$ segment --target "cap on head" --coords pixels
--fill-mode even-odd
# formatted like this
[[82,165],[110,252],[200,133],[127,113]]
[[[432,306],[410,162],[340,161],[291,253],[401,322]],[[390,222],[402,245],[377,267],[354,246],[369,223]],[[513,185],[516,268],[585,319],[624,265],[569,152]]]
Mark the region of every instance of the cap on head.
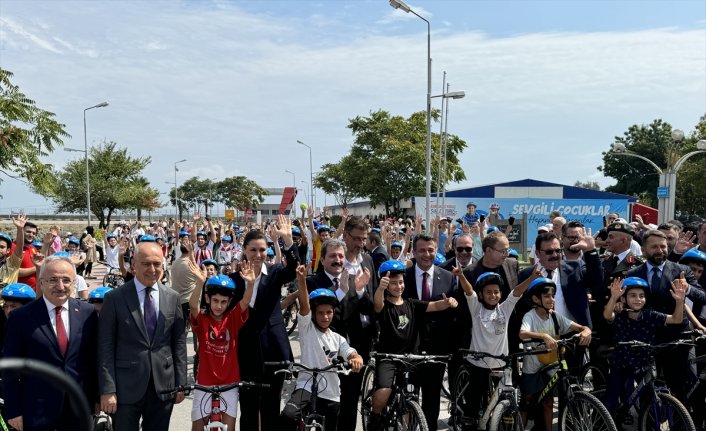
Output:
[[392,259],[385,262],[383,262],[379,268],[378,273],[382,276],[389,271],[391,275],[405,272],[406,266],[397,260]]
[[467,208],[472,206],[472,207],[476,208],[477,206],[477,204],[475,202],[471,201],[469,201],[466,206]]
[[2,289],[1,295],[3,299],[8,300],[22,302],[28,302],[33,300],[37,297],[34,291],[29,285],[22,283],[13,283],[8,285]]
[[533,296],[540,296],[544,293],[550,288],[555,292],[556,290],[556,283],[552,279],[541,277],[543,278],[538,278],[533,281],[530,285],[528,289],[528,293]]
[[634,237],[634,231],[631,225],[625,222],[615,221],[609,225],[606,229],[607,233],[614,232],[618,232],[627,234]]

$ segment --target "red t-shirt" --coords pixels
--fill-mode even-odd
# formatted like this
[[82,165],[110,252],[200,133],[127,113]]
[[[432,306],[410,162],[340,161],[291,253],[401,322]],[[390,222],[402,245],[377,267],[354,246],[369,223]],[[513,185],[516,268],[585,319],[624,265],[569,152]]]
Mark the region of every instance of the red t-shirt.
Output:
[[240,381],[237,347],[238,343],[238,334],[244,323],[248,318],[248,310],[242,311],[238,303],[234,308],[220,320],[215,320],[211,315],[204,311],[199,314],[196,319],[191,318],[193,330],[198,339],[199,361],[199,370],[197,378],[199,384],[207,386],[230,384]]
[[[34,268],[34,264],[31,258],[33,255],[38,253],[38,251],[35,247],[31,245],[24,245],[23,257],[22,262],[19,268]],[[32,287],[36,292],[36,278],[37,274],[35,273],[26,277],[19,277],[18,280],[19,283],[24,283]]]

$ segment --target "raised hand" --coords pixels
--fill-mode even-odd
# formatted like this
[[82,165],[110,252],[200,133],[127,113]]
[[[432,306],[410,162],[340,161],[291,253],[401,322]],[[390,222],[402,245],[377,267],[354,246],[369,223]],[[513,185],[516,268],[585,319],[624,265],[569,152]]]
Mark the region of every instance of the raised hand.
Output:
[[127,251],[129,247],[129,242],[127,238],[121,238],[119,245],[119,255],[124,255]]
[[390,279],[389,276],[390,275],[389,270],[380,280],[378,284],[378,290],[383,289],[381,290],[385,290],[389,284]]
[[689,286],[689,285],[685,278],[685,273],[682,271],[679,278],[672,281],[672,289],[670,292],[675,301],[684,301],[686,296],[686,292]]
[[43,244],[49,244],[52,242],[53,242],[55,236],[54,234],[50,232],[46,232],[43,237],[42,240]]
[[539,263],[537,263],[534,267],[534,268],[530,277],[533,280],[540,278],[544,277],[543,276]]
[[44,261],[46,256],[44,254],[40,253],[35,253],[30,256],[33,263],[36,268],[39,269],[42,265]]
[[25,216],[24,211],[20,211],[17,217],[18,218],[14,218],[10,217],[13,223],[18,229],[22,229],[25,225],[28,220],[29,219]]
[[595,240],[591,234],[591,230],[592,229],[588,228],[586,233],[579,242],[571,246],[570,245],[570,249],[574,251],[579,250],[586,252],[590,251],[595,250],[596,246],[595,244]]
[[619,299],[622,295],[623,294],[623,290],[622,286],[623,280],[622,278],[614,278],[610,286],[611,298],[615,300]]
[[201,269],[196,263],[190,260],[187,261],[187,262],[189,270],[195,277],[197,280],[197,285],[203,284],[203,283],[206,279],[206,273],[205,269]]
[[442,294],[442,298],[441,300],[450,308],[456,308],[458,305],[458,303],[455,298],[452,297],[448,298],[443,292]]
[[678,239],[674,247],[674,252],[678,254],[683,254],[695,245],[693,243],[695,236],[693,232],[689,231],[685,231],[680,234]]
[[343,208],[342,212],[343,216],[342,223],[350,218],[350,214],[348,208],[346,207],[347,208]]
[[[355,279],[355,287],[357,291],[364,289],[367,285],[371,276],[369,270],[366,268],[364,268],[356,274]],[[344,273],[345,275],[345,270]]]
[[298,265],[296,269],[296,277],[299,282],[303,282],[304,283],[306,282],[307,272],[307,267],[304,265]]
[[285,215],[281,214],[278,217],[277,228],[275,232],[283,239],[286,247],[293,245],[291,226],[291,222]]
[[246,283],[254,283],[257,277],[256,277],[254,269],[252,264],[247,261],[243,261],[240,266],[240,274],[243,279]]

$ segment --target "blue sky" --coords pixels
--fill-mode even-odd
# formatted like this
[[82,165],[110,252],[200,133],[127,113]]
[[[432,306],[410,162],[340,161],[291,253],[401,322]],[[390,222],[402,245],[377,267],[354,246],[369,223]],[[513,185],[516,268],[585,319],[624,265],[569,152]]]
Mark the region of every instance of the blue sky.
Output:
[[[345,155],[352,141],[347,119],[381,108],[405,116],[425,108],[426,80],[426,26],[419,18],[392,9],[385,0],[336,1],[75,1],[3,1],[0,5],[0,66],[15,72],[14,82],[43,108],[55,112],[72,137],[65,142],[69,147],[83,147],[82,109],[106,100],[110,107],[88,111],[88,144],[110,139],[137,155],[153,157],[145,173],[154,186],[165,193],[174,179],[173,163],[183,158],[190,160],[180,168],[179,183],[192,176],[221,179],[231,175],[246,175],[266,187],[288,186],[293,179],[284,169],[295,171],[297,182],[309,179],[308,151],[295,143],[299,138],[314,148],[314,170]],[[412,1],[408,3],[432,23],[433,94],[441,93],[442,71],[447,71],[452,90],[465,90],[467,97],[450,105],[449,130],[469,142],[461,158],[468,180],[451,188],[529,178],[571,184],[578,180],[612,184],[595,170],[612,141],[630,126],[660,118],[689,133],[706,110],[706,1]],[[22,184],[6,177],[0,187],[0,213],[11,207],[48,208],[43,198],[29,194]],[[58,166],[79,154],[59,151],[46,159]]]

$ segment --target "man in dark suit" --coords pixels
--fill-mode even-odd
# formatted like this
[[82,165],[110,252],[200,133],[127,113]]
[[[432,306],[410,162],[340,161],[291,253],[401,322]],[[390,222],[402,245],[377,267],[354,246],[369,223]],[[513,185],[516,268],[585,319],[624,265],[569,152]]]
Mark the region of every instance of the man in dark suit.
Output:
[[[75,267],[67,257],[54,256],[44,259],[38,281],[43,297],[12,312],[7,323],[7,333],[4,345],[4,358],[38,359],[58,368],[79,384],[91,405],[97,400],[96,367],[96,343],[98,326],[97,315],[93,306],[71,298],[76,279]],[[8,423],[18,430],[74,430],[77,422],[71,411],[65,392],[61,389],[49,384],[40,377],[25,374],[20,376],[6,372],[3,377],[4,383],[5,417],[9,418]]]
[[370,251],[370,255],[372,259],[375,272],[377,272],[381,264],[390,259],[388,254],[385,248],[382,244],[382,241],[380,233],[376,231],[371,231],[368,235],[368,248]]
[[[670,293],[673,281],[683,277],[689,285],[687,292],[687,297],[695,302],[706,302],[706,294],[698,283],[689,267],[667,260],[668,252],[667,236],[660,230],[649,230],[643,236],[642,249],[646,262],[627,272],[626,277],[638,277],[647,281],[650,286],[650,293],[646,303],[647,307],[666,314],[671,314],[675,306],[675,302]],[[670,350],[657,356],[657,363],[662,369],[667,384],[677,398],[683,399],[688,389],[688,371],[690,367],[688,360],[688,348]],[[657,330],[657,342],[668,342],[679,338],[680,332],[687,326],[687,318],[685,314],[683,325],[668,325]]]
[[[457,289],[453,275],[442,268],[433,265],[437,247],[432,237],[424,234],[418,234],[413,241],[413,251],[416,263],[412,267],[405,269],[403,298],[427,301],[434,301],[442,299],[444,295],[449,298],[454,296]],[[458,336],[458,330],[454,326],[454,314],[452,308],[438,312],[425,314],[425,326],[421,333],[420,351],[429,354],[451,354],[455,346],[454,338]],[[420,385],[422,392],[422,407],[430,430],[436,430],[439,413],[441,388],[445,366],[434,364],[424,370]]]
[[[472,264],[476,262],[472,255],[473,247],[473,239],[470,234],[464,233],[465,234],[458,235],[452,243],[454,254],[453,258],[447,260],[445,264],[441,266],[448,271],[452,271],[456,266],[460,266],[462,270],[463,270]],[[462,306],[457,308],[463,308]]]
[[[351,346],[355,348],[367,364],[372,343],[377,337],[375,317],[372,307],[374,293],[378,283],[378,277],[371,257],[363,251],[367,238],[367,224],[361,217],[353,216],[345,221],[343,237],[345,248],[344,270],[350,275],[348,286],[354,286],[355,282],[349,282],[362,272],[368,271],[369,275],[367,283],[363,289],[349,289],[348,293],[341,303],[340,312],[340,317]],[[358,417],[357,405],[361,389],[363,373],[351,373],[346,376],[341,376],[341,400],[338,424],[338,430],[351,431],[355,430]]]
[[142,242],[137,245],[132,266],[135,279],[109,292],[105,297],[99,320],[99,378],[102,410],[113,415],[113,426],[116,431],[133,431],[138,429],[141,417],[143,429],[168,431],[173,404],[184,400],[184,393],[180,392],[175,395],[163,395],[158,392],[186,384],[186,356],[185,323],[178,293],[158,282],[162,277],[162,250],[155,242]]

